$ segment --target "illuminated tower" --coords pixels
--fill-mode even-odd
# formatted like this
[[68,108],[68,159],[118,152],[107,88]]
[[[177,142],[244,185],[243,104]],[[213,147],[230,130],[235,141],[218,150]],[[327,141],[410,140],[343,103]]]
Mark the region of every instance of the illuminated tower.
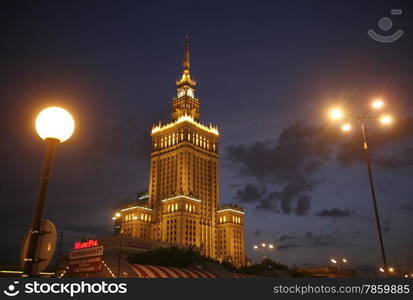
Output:
[[219,174],[218,157],[218,140],[219,136],[217,127],[203,125],[199,122],[200,110],[199,100],[195,96],[195,90],[196,82],[191,78],[190,69],[190,57],[188,36],[186,36],[182,77],[176,82],[177,94],[172,100],[172,121],[167,124],[159,124],[154,126],[151,133],[152,143],[149,192],[149,207],[153,208],[155,225],[153,229],[153,238],[169,242],[190,245],[195,245],[201,248],[206,256],[216,257],[216,216],[219,203],[219,195],[218,178]]
[[121,234],[143,239],[157,240],[173,244],[188,246],[193,245],[200,248],[204,255],[221,260],[227,260],[238,266],[245,264],[244,241],[244,213],[239,206],[229,206],[219,207],[219,193],[218,128],[211,125],[207,126],[200,123],[200,102],[195,96],[195,90],[196,82],[191,78],[190,69],[190,61],[189,40],[186,36],[184,51],[183,69],[181,78],[176,82],[177,94],[171,101],[172,110],[170,122],[165,124],[159,123],[153,126],[151,133],[152,145],[148,195],[139,197],[138,202],[121,210]]

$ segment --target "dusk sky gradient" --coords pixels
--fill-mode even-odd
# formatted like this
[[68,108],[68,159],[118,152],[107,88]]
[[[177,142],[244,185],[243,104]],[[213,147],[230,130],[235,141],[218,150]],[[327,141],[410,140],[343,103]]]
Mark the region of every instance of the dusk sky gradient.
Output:
[[[379,266],[381,261],[366,167],[363,161],[359,129],[344,135],[326,116],[327,109],[338,104],[355,113],[364,113],[373,97],[382,97],[386,103],[385,110],[394,115],[395,123],[387,128],[373,122],[367,124],[373,160],[373,169],[389,264],[413,270],[413,184],[413,38],[413,5],[408,1],[301,1],[2,1],[0,5],[1,22],[0,115],[1,130],[0,215],[2,237],[0,263],[17,263],[21,239],[30,225],[46,145],[35,133],[34,120],[40,110],[50,105],[60,105],[71,111],[76,121],[76,129],[72,138],[57,148],[47,199],[45,217],[55,223],[59,232],[64,231],[66,248],[82,237],[106,236],[112,233],[112,216],[114,207],[136,197],[137,192],[147,189],[149,177],[150,130],[153,123],[170,121],[170,101],[176,93],[175,81],[181,73],[185,33],[190,35],[191,73],[197,82],[196,96],[201,100],[201,122],[218,124],[220,132],[220,203],[236,203],[244,207],[247,255],[255,261],[265,255],[287,265],[308,266],[325,265],[331,257],[347,257],[353,267],[364,265]],[[392,17],[393,27],[389,33],[401,28],[405,33],[398,41],[386,44],[375,41],[366,34],[371,28],[382,34],[377,22],[385,16]],[[252,247],[257,242],[274,242],[277,248],[272,252],[253,252]],[[403,9],[402,16],[390,16],[390,9]]]

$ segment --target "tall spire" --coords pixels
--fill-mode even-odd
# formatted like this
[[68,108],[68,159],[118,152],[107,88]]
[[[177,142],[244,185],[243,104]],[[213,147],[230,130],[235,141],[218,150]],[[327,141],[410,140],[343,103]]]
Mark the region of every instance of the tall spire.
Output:
[[192,78],[191,80],[190,69],[190,60],[189,39],[189,35],[187,34],[186,33],[185,38],[184,55],[183,66],[183,70],[181,79],[176,82],[178,88],[186,85],[193,88],[196,84],[196,83]]
[[185,70],[189,70],[190,68],[190,58],[189,41],[189,36],[187,33],[185,36],[184,59],[183,64],[184,71]]

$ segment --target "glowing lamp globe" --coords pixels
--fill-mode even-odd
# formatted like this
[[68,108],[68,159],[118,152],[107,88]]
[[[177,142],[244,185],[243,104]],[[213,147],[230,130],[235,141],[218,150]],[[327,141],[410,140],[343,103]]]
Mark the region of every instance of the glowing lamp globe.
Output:
[[347,123],[342,126],[342,130],[346,132],[351,130],[351,125]]
[[343,112],[342,110],[338,108],[335,108],[330,110],[330,118],[334,120],[338,120],[342,118],[343,116]]
[[393,119],[389,116],[385,115],[387,116],[383,116],[379,118],[379,121],[383,124],[387,124],[385,125],[392,123]]
[[379,109],[383,107],[384,104],[382,100],[378,99],[376,100],[372,103],[372,107],[375,109]]
[[36,119],[35,125],[37,133],[43,140],[52,139],[56,139],[61,143],[69,139],[73,133],[75,127],[75,123],[70,113],[66,110],[60,107],[48,107],[40,112]]

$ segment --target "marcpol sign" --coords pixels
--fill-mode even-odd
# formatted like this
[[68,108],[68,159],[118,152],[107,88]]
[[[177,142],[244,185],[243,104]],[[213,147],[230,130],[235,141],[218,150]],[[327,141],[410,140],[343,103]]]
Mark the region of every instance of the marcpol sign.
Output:
[[97,240],[90,240],[86,242],[76,242],[74,243],[74,247],[73,249],[75,250],[87,248],[99,246]]

